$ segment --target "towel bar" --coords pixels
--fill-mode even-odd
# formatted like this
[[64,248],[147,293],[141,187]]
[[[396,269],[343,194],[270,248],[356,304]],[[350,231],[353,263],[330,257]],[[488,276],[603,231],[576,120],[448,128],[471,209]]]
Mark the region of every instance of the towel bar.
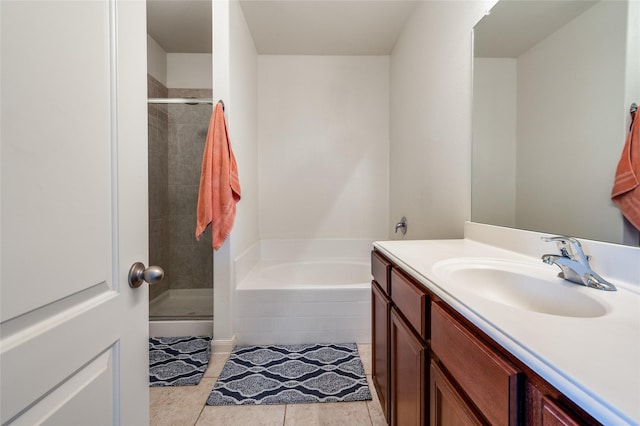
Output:
[[148,98],[148,104],[186,104],[190,105],[205,104],[212,104],[214,103],[213,99],[209,98]]

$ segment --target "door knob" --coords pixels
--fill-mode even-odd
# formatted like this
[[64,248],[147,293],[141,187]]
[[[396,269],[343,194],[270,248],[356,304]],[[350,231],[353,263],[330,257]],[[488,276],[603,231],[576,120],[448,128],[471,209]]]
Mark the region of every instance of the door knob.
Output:
[[132,265],[129,272],[128,279],[130,287],[137,288],[142,285],[143,281],[147,282],[151,285],[156,283],[160,281],[164,276],[164,270],[159,266],[152,266],[145,268],[144,264],[140,262],[137,262]]

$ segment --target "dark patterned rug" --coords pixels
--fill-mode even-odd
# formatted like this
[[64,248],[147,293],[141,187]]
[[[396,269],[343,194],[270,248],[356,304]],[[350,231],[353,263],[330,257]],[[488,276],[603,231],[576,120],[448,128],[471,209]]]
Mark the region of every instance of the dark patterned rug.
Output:
[[211,349],[210,342],[212,337],[157,337],[149,339],[149,374],[150,386],[183,386],[198,385],[208,365]]
[[224,366],[207,401],[207,405],[233,405],[280,404],[356,401],[371,400],[371,395],[356,344],[310,344],[302,345],[247,346],[235,348]]

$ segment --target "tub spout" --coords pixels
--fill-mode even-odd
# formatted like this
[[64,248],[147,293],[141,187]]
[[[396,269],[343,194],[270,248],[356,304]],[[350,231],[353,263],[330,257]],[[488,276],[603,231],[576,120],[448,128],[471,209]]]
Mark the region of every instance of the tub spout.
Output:
[[406,217],[403,216],[400,221],[395,226],[395,233],[399,232],[398,231],[399,228],[404,236],[405,235],[406,235],[408,224]]

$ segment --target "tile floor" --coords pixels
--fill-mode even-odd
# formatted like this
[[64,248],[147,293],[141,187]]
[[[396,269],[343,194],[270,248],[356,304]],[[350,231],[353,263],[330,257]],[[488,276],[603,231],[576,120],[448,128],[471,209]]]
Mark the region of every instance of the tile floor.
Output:
[[325,425],[357,426],[362,425],[377,426],[386,424],[371,378],[371,344],[358,344],[358,348],[373,397],[372,401],[334,403],[274,405],[256,406],[206,406],[206,401],[229,354],[213,354],[207,370],[198,386],[176,387],[150,387],[150,426],[183,426],[192,425],[201,426],[288,425],[302,425],[306,426]]

